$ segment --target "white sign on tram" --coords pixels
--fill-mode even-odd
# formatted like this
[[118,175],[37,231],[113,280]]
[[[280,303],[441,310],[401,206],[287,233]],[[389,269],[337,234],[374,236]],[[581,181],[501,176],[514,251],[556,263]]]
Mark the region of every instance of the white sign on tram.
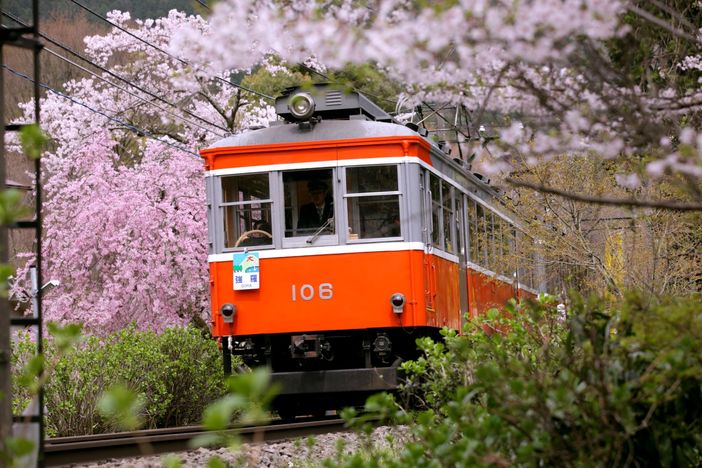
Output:
[[246,290],[259,289],[260,285],[259,252],[248,252],[244,253],[233,253],[233,286],[234,290]]

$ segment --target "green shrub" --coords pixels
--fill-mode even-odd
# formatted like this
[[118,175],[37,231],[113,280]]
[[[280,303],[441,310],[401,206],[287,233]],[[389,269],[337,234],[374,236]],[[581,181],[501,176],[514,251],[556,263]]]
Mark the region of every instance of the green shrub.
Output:
[[[445,330],[445,343],[419,340],[425,357],[403,364],[408,375],[405,400],[424,408],[412,421],[412,439],[398,456],[385,458],[375,457],[360,464],[358,456],[339,460],[339,464],[351,466],[457,466],[515,465],[546,466],[699,466],[702,449],[702,304],[699,297],[653,302],[633,294],[614,308],[596,300],[573,299],[568,321],[554,321],[554,304],[547,301],[509,305],[509,318],[494,312],[468,323],[462,337]],[[375,397],[371,402],[379,414],[405,414],[392,399]],[[502,333],[485,333],[499,329]]]
[[[46,343],[46,359],[51,372],[45,388],[45,401],[47,412],[47,433],[51,436],[65,436],[109,432],[117,429],[98,413],[96,406],[102,394],[115,386],[122,385],[139,395],[143,405],[143,412],[140,416],[146,428],[199,424],[202,413],[207,404],[219,398],[226,392],[220,352],[214,340],[204,336],[201,331],[191,327],[169,329],[161,334],[128,328],[105,337],[89,337],[73,352],[53,360],[54,349],[51,343]],[[24,360],[22,353],[29,353],[31,348],[26,341],[16,343],[15,362],[20,363]],[[18,390],[15,400],[18,407],[25,402],[26,397]]]

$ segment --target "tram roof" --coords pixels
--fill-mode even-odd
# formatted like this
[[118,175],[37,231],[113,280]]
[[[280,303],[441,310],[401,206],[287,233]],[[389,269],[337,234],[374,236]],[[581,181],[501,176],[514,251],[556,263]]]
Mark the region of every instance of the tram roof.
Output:
[[310,128],[302,128],[296,124],[281,124],[261,129],[245,132],[222,139],[212,144],[207,148],[236,147],[269,144],[351,139],[400,136],[419,136],[419,134],[409,128],[398,124],[363,120],[327,120],[318,123]]

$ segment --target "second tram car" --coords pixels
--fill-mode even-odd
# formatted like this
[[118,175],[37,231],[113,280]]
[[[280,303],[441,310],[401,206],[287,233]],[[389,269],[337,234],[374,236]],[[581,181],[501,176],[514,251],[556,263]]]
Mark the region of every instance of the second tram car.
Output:
[[533,270],[500,261],[521,239],[515,220],[500,204],[498,193],[427,137],[425,129],[398,124],[385,112],[358,92],[344,93],[329,85],[318,85],[311,89],[291,89],[275,101],[277,114],[284,120],[267,128],[250,131],[221,140],[201,152],[205,161],[208,204],[210,278],[213,335],[221,341],[227,371],[231,371],[231,355],[240,355],[248,366],[268,365],[282,390],[275,406],[286,416],[357,402],[370,393],[395,388],[399,362],[417,357],[415,342],[421,336],[436,336],[443,326],[460,329],[466,319],[517,296],[537,293]]

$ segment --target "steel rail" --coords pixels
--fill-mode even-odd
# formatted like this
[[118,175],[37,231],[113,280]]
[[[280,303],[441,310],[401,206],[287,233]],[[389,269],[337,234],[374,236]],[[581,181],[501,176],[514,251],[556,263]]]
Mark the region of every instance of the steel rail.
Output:
[[[196,448],[189,444],[195,437],[209,433],[201,426],[189,426],[185,427],[145,430],[139,431],[46,439],[44,446],[44,459],[46,466],[56,466],[98,461],[107,459],[157,455],[165,453],[192,450]],[[238,436],[242,442],[269,442],[347,430],[345,423],[341,418],[287,423],[275,423],[267,425],[232,428],[224,431],[225,434]]]

